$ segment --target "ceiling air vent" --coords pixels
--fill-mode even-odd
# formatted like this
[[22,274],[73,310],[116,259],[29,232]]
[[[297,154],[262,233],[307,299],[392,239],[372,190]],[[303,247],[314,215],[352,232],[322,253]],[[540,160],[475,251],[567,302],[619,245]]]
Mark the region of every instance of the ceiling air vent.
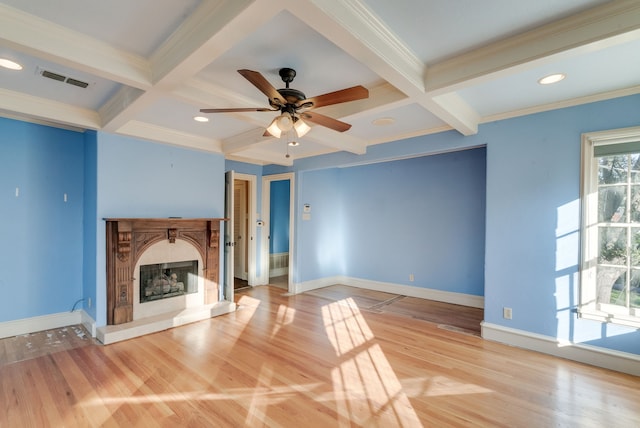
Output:
[[85,82],[71,78],[67,78],[66,81],[66,83],[77,86],[82,88],[86,88],[89,84],[86,82]]
[[44,77],[58,81],[68,83],[68,84],[82,88],[87,88],[89,85],[89,83],[69,77],[51,71],[40,69],[40,74]]
[[65,81],[65,76],[52,72],[45,70],[42,71],[42,76],[45,77],[55,80],[60,81]]

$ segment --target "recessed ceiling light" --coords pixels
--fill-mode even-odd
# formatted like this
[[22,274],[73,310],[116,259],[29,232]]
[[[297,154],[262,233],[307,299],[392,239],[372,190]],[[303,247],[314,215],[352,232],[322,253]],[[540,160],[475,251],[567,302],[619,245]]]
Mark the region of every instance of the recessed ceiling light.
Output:
[[538,83],[544,85],[556,83],[564,79],[565,79],[566,75],[562,73],[555,73],[557,74],[552,74],[544,77],[538,80]]
[[372,121],[372,125],[373,124],[377,126],[383,126],[390,125],[394,123],[395,123],[395,119],[391,117],[382,117],[384,118],[379,118]]
[[15,70],[22,70],[23,66],[11,60],[4,58],[0,58],[0,66],[8,69]]
[[193,119],[198,122],[208,122],[209,120],[209,118],[201,116],[195,116]]

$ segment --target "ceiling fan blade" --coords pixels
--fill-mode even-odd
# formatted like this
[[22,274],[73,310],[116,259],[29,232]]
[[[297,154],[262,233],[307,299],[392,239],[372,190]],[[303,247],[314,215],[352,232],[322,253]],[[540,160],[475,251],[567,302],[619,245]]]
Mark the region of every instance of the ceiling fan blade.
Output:
[[264,94],[268,97],[270,101],[274,102],[278,105],[284,105],[286,102],[277,90],[264,77],[261,73],[255,71],[244,69],[242,69],[237,71]]
[[344,132],[350,129],[352,125],[346,123],[330,117],[314,112],[305,112],[300,114],[301,117],[310,122],[327,127],[336,131],[340,132]]
[[313,103],[313,108],[336,104],[351,101],[368,98],[369,92],[364,86],[359,85],[353,87],[317,96],[300,101],[297,105],[302,106],[309,102]]
[[218,113],[239,112],[251,112],[274,111],[278,111],[277,109],[259,108],[211,108],[209,109],[200,109],[200,112],[205,113]]

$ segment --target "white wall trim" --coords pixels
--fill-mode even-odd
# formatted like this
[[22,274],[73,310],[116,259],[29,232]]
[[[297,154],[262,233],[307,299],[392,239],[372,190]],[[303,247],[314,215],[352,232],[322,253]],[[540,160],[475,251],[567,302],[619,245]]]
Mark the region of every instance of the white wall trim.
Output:
[[81,310],[81,322],[85,329],[90,333],[91,337],[95,338],[97,333],[96,328],[96,323],[94,319],[86,312],[83,310]]
[[350,277],[346,277],[343,283],[345,285],[378,291],[431,300],[478,308],[484,308],[484,297],[459,293],[406,285],[402,284],[388,283]]
[[589,345],[560,340],[556,338],[489,323],[483,321],[481,325],[483,338],[513,346],[543,353],[607,369],[640,376],[640,355],[607,349]]
[[340,284],[344,284],[344,277],[340,276],[334,276],[307,281],[300,283],[292,283],[290,290],[289,289],[290,294],[297,294],[333,285]]
[[484,308],[484,297],[472,295],[425,288],[400,284],[382,282],[343,276],[334,276],[295,284],[293,293],[295,294],[332,285],[339,284],[372,290],[437,301],[477,308]]
[[78,310],[73,312],[65,312],[28,318],[4,322],[0,323],[0,338],[10,337],[63,327],[82,323],[82,310]]

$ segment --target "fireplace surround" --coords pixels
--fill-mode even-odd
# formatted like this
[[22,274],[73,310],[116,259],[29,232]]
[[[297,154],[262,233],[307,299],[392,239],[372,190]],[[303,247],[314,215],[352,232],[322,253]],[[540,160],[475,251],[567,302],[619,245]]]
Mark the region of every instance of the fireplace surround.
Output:
[[[107,326],[98,330],[98,338],[105,344],[120,340],[163,329],[232,311],[235,307],[232,302],[220,301],[220,289],[219,285],[220,271],[220,234],[222,218],[196,218],[192,219],[172,218],[106,218],[106,292]],[[160,248],[160,254],[178,252],[181,258],[185,251],[185,246],[192,253],[187,259],[196,261],[198,276],[197,283],[192,285],[194,293],[178,293],[180,286],[187,287],[185,283],[177,278],[167,278],[168,287],[161,280],[157,283],[170,292],[173,290],[178,297],[164,299],[142,304],[147,306],[162,305],[164,301],[174,301],[163,314],[145,315],[141,320],[139,314],[134,317],[134,306],[140,306],[140,280],[139,263],[149,259],[150,254]],[[199,298],[198,307],[181,306],[180,299],[185,300]],[[157,260],[157,254],[150,263],[175,262],[179,260]],[[138,332],[127,334],[119,334],[131,327]],[[155,289],[149,288],[150,295],[154,295]],[[155,327],[148,326],[155,323]]]

